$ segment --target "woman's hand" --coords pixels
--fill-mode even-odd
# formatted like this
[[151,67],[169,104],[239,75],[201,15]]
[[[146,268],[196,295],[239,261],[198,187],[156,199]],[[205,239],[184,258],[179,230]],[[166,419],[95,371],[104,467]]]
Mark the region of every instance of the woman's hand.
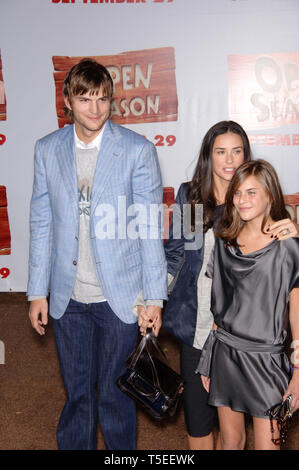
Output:
[[283,219],[275,222],[267,227],[266,230],[267,233],[271,234],[272,237],[280,240],[284,240],[293,237],[299,237],[299,225],[292,221],[291,219],[287,218],[288,219]]
[[299,370],[295,369],[291,380],[285,393],[283,397],[283,401],[284,400],[288,397],[286,396],[292,395],[292,399],[290,405],[293,412],[295,412],[299,407]]
[[201,375],[201,378],[204,389],[209,393],[210,382],[210,378],[205,376]]

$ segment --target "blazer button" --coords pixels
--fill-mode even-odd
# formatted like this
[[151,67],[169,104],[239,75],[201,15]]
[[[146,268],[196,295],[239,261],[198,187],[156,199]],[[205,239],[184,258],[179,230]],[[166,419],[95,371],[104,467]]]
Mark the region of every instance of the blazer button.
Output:
[[73,261],[73,265],[77,266],[75,265],[77,265],[77,261],[75,260]]

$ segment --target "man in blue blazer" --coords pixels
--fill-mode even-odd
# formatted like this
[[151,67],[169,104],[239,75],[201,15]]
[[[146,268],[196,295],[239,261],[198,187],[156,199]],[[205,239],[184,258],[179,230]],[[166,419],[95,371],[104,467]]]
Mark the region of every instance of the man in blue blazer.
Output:
[[91,59],[85,59],[70,69],[65,78],[63,89],[66,113],[75,122],[44,137],[36,142],[34,181],[30,217],[30,243],[28,297],[30,304],[29,316],[33,327],[40,335],[44,334],[50,311],[62,375],[67,394],[67,400],[61,415],[57,431],[58,449],[97,449],[97,423],[99,419],[107,449],[136,449],[136,412],[134,402],[117,388],[116,380],[125,371],[125,360],[135,347],[138,333],[137,317],[133,307],[141,291],[146,305],[137,307],[138,322],[142,335],[148,326],[152,326],[157,336],[161,325],[161,306],[167,295],[167,272],[159,219],[152,216],[151,208],[162,203],[162,181],[155,147],[142,136],[109,121],[113,84],[107,69]]

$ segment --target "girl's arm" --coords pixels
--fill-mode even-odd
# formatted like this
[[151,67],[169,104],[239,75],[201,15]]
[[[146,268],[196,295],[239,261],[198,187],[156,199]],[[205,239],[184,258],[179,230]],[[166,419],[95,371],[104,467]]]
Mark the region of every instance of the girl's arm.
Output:
[[294,288],[290,294],[289,307],[289,318],[291,330],[292,338],[293,339],[292,346],[294,350],[291,357],[291,361],[294,367],[293,375],[288,387],[282,399],[286,399],[287,396],[291,394],[292,396],[291,406],[293,411],[296,411],[299,407],[299,288]]

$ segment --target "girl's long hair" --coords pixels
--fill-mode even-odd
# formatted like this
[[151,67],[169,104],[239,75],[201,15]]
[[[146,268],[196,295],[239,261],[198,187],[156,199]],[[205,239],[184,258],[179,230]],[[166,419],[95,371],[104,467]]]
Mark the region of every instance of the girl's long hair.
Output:
[[239,187],[248,177],[253,176],[257,178],[265,190],[269,198],[270,203],[262,221],[262,230],[263,232],[269,216],[275,221],[287,218],[291,218],[285,206],[282,190],[276,172],[271,164],[265,160],[259,159],[245,162],[237,169],[230,183],[226,196],[225,207],[223,215],[217,228],[216,235],[224,240],[228,243],[235,246],[237,245],[237,238],[242,228],[246,222],[243,222],[233,202],[234,196]]
[[203,204],[203,228],[205,233],[213,225],[214,217],[214,213],[217,203],[214,193],[213,175],[212,166],[212,153],[215,140],[217,136],[230,132],[234,133],[240,136],[243,142],[244,160],[245,161],[251,160],[251,152],[249,140],[245,131],[239,124],[233,121],[220,121],[210,128],[204,137],[201,147],[196,167],[191,182],[189,182],[187,197],[188,203],[191,204],[191,225],[194,230],[195,220],[195,204]]

